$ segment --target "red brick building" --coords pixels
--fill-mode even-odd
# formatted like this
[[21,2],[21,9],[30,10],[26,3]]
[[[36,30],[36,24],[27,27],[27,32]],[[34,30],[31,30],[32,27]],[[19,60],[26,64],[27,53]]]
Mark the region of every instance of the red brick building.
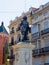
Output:
[[3,63],[3,58],[4,52],[3,54],[4,51],[4,47],[7,39],[8,42],[8,33],[4,26],[3,21],[0,27],[0,65],[4,64]]

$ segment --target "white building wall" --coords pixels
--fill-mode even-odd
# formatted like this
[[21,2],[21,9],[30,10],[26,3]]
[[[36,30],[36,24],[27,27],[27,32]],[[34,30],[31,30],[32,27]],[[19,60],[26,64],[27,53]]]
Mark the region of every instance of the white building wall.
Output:
[[42,59],[40,58],[34,58],[33,61],[33,65],[42,65]]

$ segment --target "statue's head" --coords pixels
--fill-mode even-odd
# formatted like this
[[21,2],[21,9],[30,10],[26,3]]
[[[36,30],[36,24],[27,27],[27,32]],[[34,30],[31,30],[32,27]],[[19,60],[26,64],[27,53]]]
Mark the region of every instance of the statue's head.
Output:
[[23,20],[27,20],[27,17],[25,16],[24,15]]

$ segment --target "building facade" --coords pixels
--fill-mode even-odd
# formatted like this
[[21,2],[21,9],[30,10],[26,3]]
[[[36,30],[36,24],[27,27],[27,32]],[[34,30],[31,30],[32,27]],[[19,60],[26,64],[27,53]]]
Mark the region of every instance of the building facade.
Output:
[[34,44],[35,45],[35,49],[34,49],[32,54],[33,58],[33,65],[49,65],[49,2],[44,5],[42,5],[37,9],[33,12],[32,13],[32,22],[31,33],[32,39],[31,37],[32,41],[31,39],[33,45]]
[[2,65],[4,60],[3,61],[4,57],[4,49],[6,41],[8,41],[8,33],[4,26],[3,21],[0,27],[0,65]]
[[[22,20],[24,16],[27,16],[27,19],[29,23],[30,26],[32,24],[31,20],[32,22],[32,11],[36,9],[31,7],[29,10],[29,12],[23,13],[20,17],[16,17],[15,20],[11,21],[10,20],[10,25],[8,26],[9,28],[9,44],[10,42],[9,51],[9,55],[8,59],[10,59],[10,61],[11,65],[15,62],[15,59],[19,60],[14,56],[17,56],[19,54],[15,54],[13,53],[17,53],[18,48],[17,50],[13,50],[13,46],[14,47],[14,49],[17,44],[19,40],[19,36],[21,35],[20,31],[17,31],[17,28],[19,24]],[[31,41],[31,33],[27,36],[29,36],[29,40]],[[23,49],[22,48],[22,50],[23,50]]]
[[9,28],[9,43],[13,44],[13,45],[17,42],[18,38],[18,36],[20,33],[20,31],[17,32],[17,28],[19,23],[21,22],[22,18],[20,16],[18,19],[18,16],[15,20],[11,21],[10,20],[10,25],[8,26]]

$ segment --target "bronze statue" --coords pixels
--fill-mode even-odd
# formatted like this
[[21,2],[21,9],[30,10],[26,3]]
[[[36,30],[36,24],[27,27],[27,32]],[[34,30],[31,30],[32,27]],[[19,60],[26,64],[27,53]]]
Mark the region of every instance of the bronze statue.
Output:
[[28,37],[28,30],[30,33],[30,29],[29,24],[27,20],[27,18],[28,17],[24,16],[22,21],[21,22],[18,26],[17,31],[21,30],[22,37],[21,41],[25,41],[29,40]]

